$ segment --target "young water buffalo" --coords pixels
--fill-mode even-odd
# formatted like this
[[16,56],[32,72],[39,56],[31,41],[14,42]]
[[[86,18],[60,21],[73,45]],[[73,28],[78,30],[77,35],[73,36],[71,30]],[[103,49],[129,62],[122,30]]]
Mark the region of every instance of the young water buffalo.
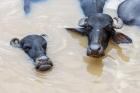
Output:
[[46,1],[44,0],[24,0],[24,11],[26,14],[30,13],[31,7],[31,3],[33,2]]
[[31,0],[24,0],[24,11],[27,15],[30,11],[31,5]]
[[30,56],[28,57],[30,57],[34,60],[36,69],[41,70],[39,71],[44,71],[50,69],[53,65],[52,63],[46,54],[47,42],[43,37],[46,35],[29,35],[20,40],[18,38],[14,38],[10,41],[10,45],[15,46],[13,47],[18,47],[22,49],[23,49],[24,52]]
[[120,17],[123,21],[125,24],[130,25],[135,25],[140,26],[140,0],[127,0],[123,2],[119,5],[117,13],[118,13],[118,17]]
[[88,36],[88,42],[87,55],[90,56],[96,57],[100,57],[104,55],[104,51],[108,45],[110,39],[111,37],[113,41],[118,44],[123,43],[131,43],[132,41],[129,37],[121,33],[115,31],[115,28],[118,29],[122,27],[122,21],[120,19],[116,18],[115,19],[118,23],[118,25],[116,25],[113,23],[113,19],[107,14],[103,14],[103,8],[106,0],[80,0],[80,4],[84,14],[85,14],[86,17],[81,19],[79,22],[79,28],[65,28],[68,30],[75,31]]

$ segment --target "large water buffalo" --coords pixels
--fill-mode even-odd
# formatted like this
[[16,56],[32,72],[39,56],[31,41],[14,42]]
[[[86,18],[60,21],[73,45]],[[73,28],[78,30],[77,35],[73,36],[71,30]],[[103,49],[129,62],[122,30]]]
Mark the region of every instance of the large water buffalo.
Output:
[[118,15],[118,17],[122,19],[125,24],[130,25],[135,25],[140,26],[140,0],[126,0],[120,4],[117,11]]
[[79,28],[66,28],[67,30],[74,31],[80,33],[84,35],[87,35],[88,39],[88,43],[87,54],[89,56],[96,57],[100,57],[104,55],[104,51],[108,45],[109,40],[111,39],[116,43],[118,44],[123,43],[132,43],[132,40],[127,36],[122,33],[116,32],[115,29],[120,29],[122,26],[122,21],[120,19],[116,18],[114,19],[119,23],[114,25],[112,17],[110,15],[106,14],[103,13],[103,10],[106,0],[80,0],[80,5],[82,9],[85,16],[85,18],[82,18],[79,22]]
[[53,65],[49,58],[48,57],[46,53],[47,43],[47,42],[43,37],[46,35],[29,35],[20,40],[17,38],[13,38],[10,42],[11,45],[15,47],[19,47],[19,48],[23,49],[24,52],[29,55],[29,57],[33,59],[34,60],[36,69],[41,70],[39,71],[44,71],[50,69]]

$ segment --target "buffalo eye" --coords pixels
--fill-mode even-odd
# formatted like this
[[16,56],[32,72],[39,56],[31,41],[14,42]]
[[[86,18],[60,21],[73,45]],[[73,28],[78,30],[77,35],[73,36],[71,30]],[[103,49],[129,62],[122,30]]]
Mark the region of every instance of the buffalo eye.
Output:
[[88,31],[90,31],[94,28],[93,27],[89,25],[84,28]]
[[104,26],[104,30],[109,31],[111,31],[113,27],[112,26],[110,23],[109,26],[108,24],[105,28]]
[[46,43],[42,45],[42,47],[45,51],[46,49],[47,43],[46,45]]
[[33,48],[30,46],[24,46],[23,49],[26,53],[27,52]]

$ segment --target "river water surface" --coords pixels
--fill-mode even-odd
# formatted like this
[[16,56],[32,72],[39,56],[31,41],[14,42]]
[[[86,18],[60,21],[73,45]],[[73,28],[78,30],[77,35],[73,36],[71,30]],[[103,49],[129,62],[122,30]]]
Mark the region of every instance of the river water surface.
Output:
[[[102,58],[98,59],[92,58],[86,56],[87,38],[77,34],[66,31],[63,27],[73,27],[77,26],[78,21],[83,15],[79,7],[78,0],[47,0],[43,2],[33,3],[32,6],[31,14],[25,15],[22,8],[23,7],[22,0],[0,0],[0,93],[140,93],[140,54],[139,56],[140,48],[140,28],[132,26],[125,26],[123,29],[119,30],[129,36],[133,39],[133,44],[127,45],[115,45],[111,41],[106,51],[106,56]],[[50,71],[42,73],[35,70],[31,59],[20,49],[11,47],[8,42],[14,37],[22,38],[27,35],[32,34],[41,34],[44,33],[48,35],[48,55],[54,63],[54,68]],[[110,10],[104,10],[113,16],[115,16],[115,12]]]

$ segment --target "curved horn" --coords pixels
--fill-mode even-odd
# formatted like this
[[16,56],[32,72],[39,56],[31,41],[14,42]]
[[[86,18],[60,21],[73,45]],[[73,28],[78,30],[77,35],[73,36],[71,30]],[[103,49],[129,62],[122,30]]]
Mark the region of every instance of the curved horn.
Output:
[[17,38],[13,38],[10,42],[10,44],[11,46],[20,48],[20,40]]
[[78,24],[79,24],[79,26],[83,27],[87,25],[87,21],[88,17],[84,17],[86,18],[81,18]]
[[123,22],[120,18],[116,17],[114,18],[113,19],[113,27],[117,29],[121,29],[123,26]]

